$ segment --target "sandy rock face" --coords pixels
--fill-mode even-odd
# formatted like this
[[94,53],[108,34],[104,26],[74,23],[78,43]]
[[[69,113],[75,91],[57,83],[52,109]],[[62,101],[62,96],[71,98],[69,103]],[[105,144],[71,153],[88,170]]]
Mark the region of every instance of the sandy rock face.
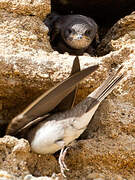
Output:
[[[21,139],[19,140],[13,137],[7,136],[3,137],[5,138],[0,138],[0,180],[2,176],[3,178],[7,176],[7,179],[13,178],[17,179],[21,178],[19,179],[28,179],[28,177],[32,177],[29,175],[34,172],[38,175],[37,176],[41,175],[41,171],[43,174],[44,175],[49,175],[56,171],[57,172],[58,172],[58,168],[57,162],[54,156],[52,155],[48,155],[44,156],[35,154],[31,152],[30,151],[30,147],[27,141],[23,139]],[[43,160],[44,164],[43,166],[42,162]]]
[[0,33],[1,31],[0,38],[0,54],[6,57],[10,55],[12,55],[22,57],[26,56],[27,58],[27,54],[31,53],[36,53],[35,50],[43,50],[49,52],[51,51],[51,46],[50,48],[49,40],[47,35],[48,31],[48,29],[38,17],[34,16],[30,17],[31,16],[26,16],[5,12],[7,11],[1,10],[0,11],[0,24],[1,22],[0,29]]
[[[67,179],[99,179],[122,180],[126,179],[130,180],[134,179],[135,175],[135,112],[135,45],[134,36],[135,14],[133,13],[119,21],[113,26],[99,46],[99,52],[107,55],[100,57],[94,57],[84,56],[80,57],[81,69],[94,64],[100,63],[100,68],[88,78],[81,83],[78,93],[77,103],[89,93],[99,86],[107,76],[110,69],[122,64],[124,65],[123,69],[127,74],[115,89],[99,107],[87,129],[81,137],[79,142],[73,143],[68,151],[66,158],[66,162],[70,170],[67,174]],[[46,1],[28,1],[23,4],[24,1],[4,1],[0,1],[0,22],[0,74],[0,128],[4,124],[9,122],[13,117],[24,109],[28,104],[45,91],[51,88],[53,85],[69,76],[71,69],[74,56],[70,56],[66,54],[63,55],[53,52],[48,41],[47,32],[48,31],[41,20],[43,15],[44,7]],[[56,159],[58,155],[38,155],[30,151],[30,147],[27,141],[23,139],[19,140],[13,137],[7,136],[0,138],[0,170],[0,177],[6,177],[21,178],[26,180],[33,179],[39,179],[35,176],[51,176],[54,172],[59,174],[59,167]],[[36,2],[42,8],[38,15],[36,8],[30,9]],[[35,16],[27,16],[33,12]],[[6,11],[2,9],[7,9]]]
[[127,16],[126,16],[118,21],[108,32],[105,37],[100,44],[98,50],[99,48],[99,54],[102,55],[109,53],[107,52],[118,50],[122,48],[122,47],[129,46],[131,47],[133,45],[134,47],[135,41],[135,12],[133,12],[133,13]]
[[44,19],[47,14],[50,13],[51,6],[50,5],[50,1],[48,0],[16,0],[18,1],[14,0],[1,0],[0,3],[0,9],[5,9],[10,13],[15,13],[23,15],[32,15],[40,17],[42,19]]
[[[29,151],[30,149],[29,145],[27,141],[22,139],[20,141],[13,137],[12,138],[7,136],[4,138],[0,138],[0,154],[1,152],[0,161],[0,169],[5,170],[9,172],[11,172],[19,177],[20,176],[25,173],[29,171],[28,170],[26,166],[26,161],[29,155]],[[20,170],[20,171],[18,174],[18,170]]]
[[[30,59],[37,59],[36,65],[38,62],[38,57],[42,58],[42,53],[46,58],[48,52],[52,51],[48,39],[47,32],[48,34],[48,29],[38,17],[31,16],[25,16],[9,13],[3,10],[0,10],[0,17],[1,15],[0,22],[1,20],[0,27],[0,83],[0,96],[2,97],[0,101],[0,111],[1,109],[0,118],[3,122],[5,116],[8,116],[7,112],[9,108],[14,109],[14,103],[17,99],[16,96],[22,99],[25,93],[24,91],[25,90],[21,91],[25,85],[20,82],[26,82],[23,80],[26,76],[34,73],[36,77],[36,72],[39,67],[32,72],[33,66]],[[37,78],[40,79],[40,75],[32,81],[36,81]],[[38,84],[43,80],[40,80],[40,82],[38,80]],[[23,68],[25,65],[25,71]],[[10,102],[9,99],[13,99]],[[29,83],[30,80],[26,81]],[[31,67],[29,66],[31,63]],[[10,98],[9,96],[10,93]]]

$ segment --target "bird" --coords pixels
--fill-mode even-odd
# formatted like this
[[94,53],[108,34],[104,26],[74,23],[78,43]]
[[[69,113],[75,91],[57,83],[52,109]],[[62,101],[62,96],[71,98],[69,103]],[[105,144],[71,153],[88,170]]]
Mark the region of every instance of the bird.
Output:
[[98,27],[96,23],[92,18],[82,15],[78,14],[70,15],[59,15],[55,13],[50,13],[44,21],[43,21],[45,25],[47,25],[49,29],[50,40],[51,46],[52,44],[53,49],[58,51],[61,53],[67,52],[72,55],[81,55],[85,52],[87,51],[88,53],[90,50],[90,45],[95,38],[98,43]]
[[[42,95],[31,104],[20,114],[14,118],[8,126],[6,134],[15,136],[20,133],[24,134],[23,135],[29,142],[33,151],[39,154],[46,154],[50,153],[52,154],[60,150],[61,150],[59,158],[59,162],[62,176],[65,176],[65,170],[68,170],[64,160],[68,147],[64,148],[70,143],[76,139],[84,132],[101,102],[102,102],[107,95],[111,93],[111,92],[121,80],[125,74],[120,72],[123,67],[124,66],[120,66],[117,70],[113,70],[107,78],[100,86],[91,93],[83,100],[80,103],[73,107],[68,107],[61,111],[61,101],[63,107],[63,100],[66,101],[71,99],[72,103],[68,103],[72,106],[75,95],[75,91],[77,88],[77,83],[86,76],[91,73],[98,69],[99,65],[91,66],[83,70],[77,71],[79,72],[74,72],[73,67],[77,63],[79,68],[79,62],[77,57],[76,57],[73,64],[71,74],[67,79],[47,92]],[[67,99],[68,95],[72,98]],[[78,82],[79,73],[81,78],[80,77]],[[63,87],[61,86],[65,87],[61,90],[59,90]],[[73,91],[74,96],[71,95]],[[72,78],[72,84],[70,82]],[[57,108],[60,104],[60,106],[57,110]]]

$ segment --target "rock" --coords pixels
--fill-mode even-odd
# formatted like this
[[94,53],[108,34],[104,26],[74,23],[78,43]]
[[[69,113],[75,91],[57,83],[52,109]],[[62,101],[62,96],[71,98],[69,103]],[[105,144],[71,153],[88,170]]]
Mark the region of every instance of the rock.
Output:
[[88,180],[104,180],[105,177],[101,174],[95,173],[91,173],[85,178]]
[[36,51],[40,50],[48,52],[52,51],[52,50],[49,43],[47,33],[48,33],[48,29],[44,24],[38,17],[34,16],[25,16],[12,13],[8,13],[7,11],[3,10],[0,9],[0,20],[1,24],[0,29],[1,33],[0,44],[0,52],[1,56],[15,55],[21,57],[26,57],[31,54],[36,53]]
[[37,16],[41,18],[42,19],[44,19],[47,14],[50,13],[51,8],[50,1],[51,0],[17,0],[19,1],[14,0],[10,1],[12,0],[4,0],[0,1],[0,9],[3,9],[10,13],[15,13],[21,15],[28,15]]
[[[0,117],[0,121],[5,124],[4,117],[8,113],[10,117],[9,106],[11,107],[14,112],[14,106],[12,106],[16,100],[15,96],[19,95],[21,99],[28,93],[23,90],[25,86],[20,82],[23,82],[24,76],[28,76],[26,74],[35,73],[31,70],[35,68],[29,67],[30,63],[32,67],[31,60],[32,58],[34,62],[34,55],[41,57],[42,52],[46,57],[47,52],[52,51],[48,39],[47,32],[48,34],[48,29],[38,17],[33,17],[20,15],[9,13],[3,10],[0,10],[0,14],[1,18],[0,17],[1,24],[0,29],[1,33],[0,37],[0,95],[2,98],[0,101],[0,111],[1,109]],[[37,78],[33,79],[33,82],[40,78],[40,74],[38,73]],[[10,99],[13,99],[8,103],[9,99],[8,94],[11,94]],[[15,90],[13,96],[12,92],[13,88]],[[22,68],[25,66],[26,71]],[[29,84],[30,80],[27,80],[28,84]],[[39,57],[35,57],[36,60]],[[38,61],[34,63],[38,64]],[[24,74],[23,76],[19,74]],[[16,91],[14,88],[16,86]],[[36,71],[35,74],[36,77]],[[42,64],[41,67],[42,69]]]
[[[17,180],[17,178],[21,178],[23,179],[27,174],[27,179],[29,178],[28,174],[33,173],[31,174],[35,173],[37,176],[41,175],[40,173],[42,172],[42,175],[52,175],[54,171],[58,172],[59,167],[55,158],[53,155],[46,155],[44,156],[36,154],[30,151],[30,147],[28,141],[24,139],[21,139],[19,140],[16,138],[8,136],[3,137],[5,138],[0,138],[0,171],[0,177],[9,176],[8,173],[13,175]],[[3,173],[3,171],[5,172],[6,170],[6,173]]]
[[15,178],[16,177],[10,174],[6,171],[0,170],[0,180],[14,180]]
[[99,55],[103,55],[109,53],[111,51],[119,50],[123,48],[123,47],[127,47],[132,46],[134,47],[135,41],[135,12],[133,12],[133,13],[121,19],[116,23],[115,24],[108,32],[105,37],[101,42],[98,48],[98,53]]
[[26,167],[27,161],[27,159],[29,155],[29,152],[30,148],[28,142],[25,140],[24,139],[18,140],[17,139],[13,137],[5,136],[4,138],[0,138],[0,169],[8,172],[12,172],[12,174],[16,176],[16,178],[23,175],[23,174],[27,174],[29,172],[27,166]]
[[53,173],[51,177],[45,176],[36,177],[31,175],[31,174],[25,176],[24,179],[25,180],[63,180],[63,177],[59,174],[57,174]]
[[6,171],[0,170],[0,180],[18,180],[16,179],[23,180],[62,180],[58,175],[54,174],[53,173],[52,177],[43,176],[41,177],[35,177],[30,174],[26,175],[23,179],[23,177],[17,177],[10,174]]

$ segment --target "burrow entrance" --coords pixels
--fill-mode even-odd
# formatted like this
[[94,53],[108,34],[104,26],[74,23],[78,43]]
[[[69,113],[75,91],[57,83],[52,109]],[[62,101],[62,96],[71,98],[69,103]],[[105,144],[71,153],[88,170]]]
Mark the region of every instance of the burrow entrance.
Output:
[[[94,19],[98,25],[99,40],[101,41],[104,37],[110,28],[121,18],[129,14],[135,10],[135,1],[133,0],[76,0],[51,0],[52,13],[53,12],[55,12],[61,15],[74,14],[79,14],[83,15],[88,16]],[[97,48],[97,47],[94,47],[96,52]],[[97,56],[100,56],[99,52],[98,54],[97,52]]]

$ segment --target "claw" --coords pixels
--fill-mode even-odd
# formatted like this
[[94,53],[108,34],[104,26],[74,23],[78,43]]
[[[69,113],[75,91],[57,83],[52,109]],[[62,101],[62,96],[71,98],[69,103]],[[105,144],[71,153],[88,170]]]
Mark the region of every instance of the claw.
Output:
[[66,175],[64,173],[65,169],[66,171],[70,171],[69,170],[66,165],[64,161],[65,157],[66,154],[68,149],[70,148],[68,146],[65,150],[64,148],[65,148],[64,146],[61,150],[60,154],[59,159],[60,168],[62,176],[66,177]]

